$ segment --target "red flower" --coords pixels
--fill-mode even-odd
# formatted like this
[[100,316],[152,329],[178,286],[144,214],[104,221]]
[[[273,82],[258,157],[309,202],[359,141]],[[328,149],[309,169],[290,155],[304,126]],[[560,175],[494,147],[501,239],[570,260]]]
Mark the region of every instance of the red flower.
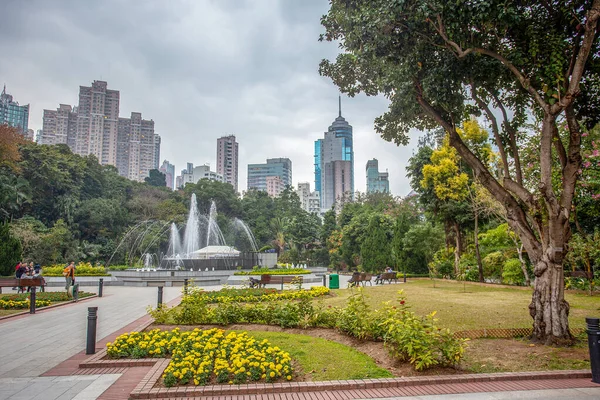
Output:
[[402,305],[406,304],[405,303],[405,300],[401,300],[400,303]]

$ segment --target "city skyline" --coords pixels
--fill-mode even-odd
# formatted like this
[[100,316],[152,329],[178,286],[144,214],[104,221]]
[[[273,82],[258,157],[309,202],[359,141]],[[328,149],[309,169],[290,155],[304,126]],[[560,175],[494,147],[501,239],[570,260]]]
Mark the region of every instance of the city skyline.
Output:
[[[57,1],[50,4],[34,0],[26,2],[11,2],[0,4],[0,11],[10,16],[0,29],[5,39],[0,46],[5,56],[0,62],[0,76],[10,92],[22,104],[30,104],[29,127],[36,131],[42,128],[43,109],[55,110],[61,104],[78,104],[77,92],[72,89],[98,79],[121,91],[120,108],[127,115],[133,110],[155,120],[155,131],[161,134],[162,143],[159,163],[166,159],[180,172],[188,161],[198,165],[209,163],[216,168],[215,140],[225,135],[234,134],[239,144],[239,162],[238,191],[246,190],[247,166],[274,157],[289,157],[294,165],[294,186],[299,182],[314,182],[314,144],[337,114],[338,90],[329,79],[318,75],[318,64],[322,58],[334,59],[338,52],[336,44],[318,42],[318,35],[323,32],[319,19],[329,9],[326,2],[312,1],[291,4],[286,2],[230,4],[202,2],[146,5],[107,1],[101,5]],[[387,110],[388,101],[381,97],[357,96],[351,99],[342,94],[344,114],[354,127],[355,167],[355,190],[366,192],[366,183],[362,172],[358,173],[370,158],[378,158],[394,178],[390,183],[390,192],[403,196],[410,192],[405,167],[413,147],[399,147],[380,138],[374,131],[373,120]],[[135,24],[131,24],[131,15],[137,15]],[[411,136],[415,144],[418,133]]]

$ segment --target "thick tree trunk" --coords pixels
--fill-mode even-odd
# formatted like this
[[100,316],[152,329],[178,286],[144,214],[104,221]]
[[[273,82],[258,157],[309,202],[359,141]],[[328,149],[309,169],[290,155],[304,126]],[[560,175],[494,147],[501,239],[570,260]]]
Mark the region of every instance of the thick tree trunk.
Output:
[[536,269],[543,270],[543,273],[535,278],[532,301],[529,306],[530,314],[534,320],[532,339],[536,341],[540,341],[546,344],[552,344],[571,341],[573,339],[570,333],[568,324],[569,304],[564,298],[564,277],[562,264],[551,261],[545,254],[544,257],[536,265]]

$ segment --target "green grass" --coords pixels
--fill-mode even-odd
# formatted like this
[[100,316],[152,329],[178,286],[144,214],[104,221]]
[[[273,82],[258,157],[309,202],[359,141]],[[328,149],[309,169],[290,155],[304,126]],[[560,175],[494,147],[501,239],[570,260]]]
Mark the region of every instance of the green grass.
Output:
[[[531,327],[532,323],[528,307],[531,300],[531,290],[525,289],[490,286],[442,280],[435,280],[435,288],[432,281],[428,279],[408,280],[407,284],[389,284],[366,287],[364,292],[368,297],[368,301],[373,309],[380,308],[382,302],[396,299],[397,291],[401,289],[405,292],[408,304],[417,315],[426,315],[436,310],[439,326],[449,328],[454,331],[485,328],[508,328]],[[585,316],[599,315],[600,303],[598,295],[591,297],[583,293],[566,292],[565,298],[571,305],[569,319],[571,328],[585,328]],[[344,306],[350,294],[356,293],[356,289],[342,289],[333,291],[338,295],[324,300],[324,305]]]
[[290,353],[291,357],[296,360],[305,374],[309,374],[313,381],[379,378],[393,377],[390,372],[377,366],[371,358],[345,345],[319,338],[303,335],[288,334],[279,332],[247,331],[249,335],[261,340],[266,339],[272,344]]

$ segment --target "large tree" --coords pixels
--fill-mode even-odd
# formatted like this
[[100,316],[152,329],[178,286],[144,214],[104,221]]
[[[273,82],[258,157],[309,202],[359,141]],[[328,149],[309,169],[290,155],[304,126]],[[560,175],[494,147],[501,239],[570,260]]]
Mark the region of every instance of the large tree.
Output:
[[[533,321],[533,339],[549,343],[572,339],[568,323],[569,304],[564,299],[563,261],[570,232],[570,216],[578,170],[581,164],[581,125],[594,126],[600,118],[597,106],[600,71],[597,27],[600,16],[600,0],[581,0],[511,1],[489,0],[449,2],[442,0],[331,0],[330,12],[321,19],[327,31],[320,39],[339,41],[343,51],[334,63],[324,60],[321,64],[321,73],[332,78],[342,91],[352,95],[362,91],[369,95],[384,94],[391,100],[389,111],[375,121],[376,129],[384,139],[406,145],[408,130],[443,127],[449,136],[450,144],[470,167],[481,183],[505,208],[509,225],[520,237],[534,266],[535,282],[530,311]],[[474,104],[488,119],[502,162],[501,176],[496,177],[460,137],[457,128]],[[518,129],[527,109],[540,120],[538,161],[539,175],[537,186],[527,186],[524,181],[520,154]],[[565,119],[568,129],[565,137],[560,137],[557,122]],[[560,176],[559,182],[553,185],[553,176]],[[553,152],[560,163],[553,164]],[[502,114],[502,124],[495,116]]]

